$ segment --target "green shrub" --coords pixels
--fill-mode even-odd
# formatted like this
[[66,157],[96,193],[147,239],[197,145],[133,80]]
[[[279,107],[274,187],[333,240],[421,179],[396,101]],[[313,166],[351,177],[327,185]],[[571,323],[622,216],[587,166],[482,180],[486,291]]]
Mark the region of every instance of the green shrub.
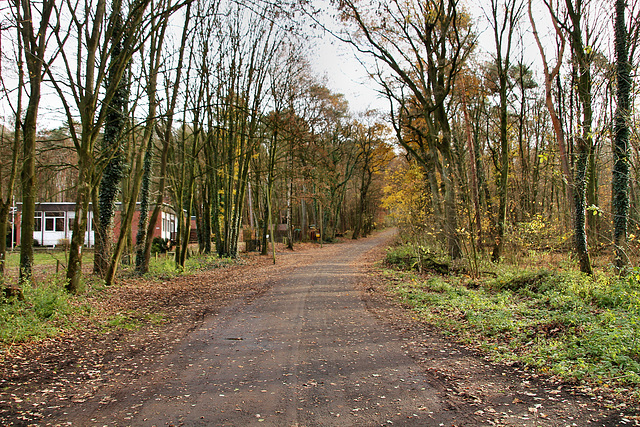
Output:
[[169,249],[170,245],[169,247],[170,242],[169,239],[164,239],[160,237],[155,237],[152,242],[151,251],[151,253],[166,253]]

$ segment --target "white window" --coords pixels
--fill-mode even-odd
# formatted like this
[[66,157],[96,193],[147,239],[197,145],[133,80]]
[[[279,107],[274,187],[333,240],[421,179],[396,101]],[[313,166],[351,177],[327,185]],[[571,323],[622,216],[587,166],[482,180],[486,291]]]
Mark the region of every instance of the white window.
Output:
[[42,212],[40,211],[36,211],[34,215],[34,231],[39,232],[43,231],[42,230]]
[[45,212],[45,231],[49,231],[64,232],[64,212]]

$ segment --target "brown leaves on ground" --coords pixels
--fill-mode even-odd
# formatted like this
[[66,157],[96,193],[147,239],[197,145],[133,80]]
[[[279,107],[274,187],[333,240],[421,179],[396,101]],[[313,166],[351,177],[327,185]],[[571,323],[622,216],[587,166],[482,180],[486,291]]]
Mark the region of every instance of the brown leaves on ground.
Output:
[[51,339],[18,345],[5,350],[0,361],[0,424],[25,425],[44,422],[75,403],[89,403],[99,397],[97,404],[107,404],[110,398],[108,390],[146,375],[153,375],[161,371],[159,364],[163,355],[169,354],[172,348],[207,315],[215,314],[221,308],[236,300],[249,301],[267,291],[280,275],[312,261],[306,254],[315,244],[296,245],[295,252],[279,250],[275,266],[272,258],[246,253],[239,264],[189,275],[179,276],[163,281],[136,279],[122,281],[116,285],[91,294],[78,328]]

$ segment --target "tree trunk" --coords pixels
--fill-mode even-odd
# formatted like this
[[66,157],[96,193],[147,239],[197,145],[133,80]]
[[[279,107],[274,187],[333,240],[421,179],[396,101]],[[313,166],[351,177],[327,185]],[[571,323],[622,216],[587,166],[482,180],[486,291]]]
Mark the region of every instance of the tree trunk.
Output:
[[286,217],[287,225],[287,249],[294,250],[293,243],[293,232],[292,203],[293,181],[290,177],[287,186],[287,219]]
[[493,262],[498,262],[503,255],[505,232],[507,217],[507,196],[509,168],[509,146],[507,132],[507,72],[501,64],[498,68],[500,81],[500,167],[498,191],[499,207],[497,225],[497,232],[495,244],[492,256]]
[[78,178],[79,182],[76,200],[75,217],[69,251],[69,258],[66,277],[67,279],[66,289],[71,293],[79,293],[81,289],[82,265],[82,251],[85,240],[85,231],[91,234],[91,229],[87,229],[88,215],[88,209],[90,193],[90,183],[92,178],[89,154],[82,152],[78,163],[79,174]]
[[124,163],[125,159],[121,140],[123,136],[127,118],[127,107],[129,95],[129,85],[127,72],[118,82],[115,82],[117,65],[121,60],[119,56],[122,54],[124,40],[122,36],[122,18],[119,13],[115,19],[115,29],[113,34],[111,67],[108,84],[112,84],[117,86],[107,111],[103,138],[103,152],[109,159],[101,178],[99,194],[99,215],[96,222],[96,242],[94,254],[94,273],[102,277],[106,274],[112,253],[113,225],[116,202],[123,176]]
[[442,132],[442,138],[439,149],[442,154],[442,179],[444,183],[445,192],[444,209],[444,225],[446,236],[447,251],[449,256],[453,259],[459,259],[462,255],[458,232],[458,228],[456,198],[455,186],[453,174],[453,159],[451,151],[451,132],[446,112],[443,105],[440,105],[437,110],[438,119]]
[[612,183],[613,233],[614,255],[614,264],[621,273],[629,263],[627,252],[627,225],[629,205],[628,187],[629,159],[629,147],[630,93],[631,85],[630,64],[628,54],[628,44],[625,17],[626,0],[616,0],[615,33],[615,38],[617,77],[617,106],[614,124],[614,159]]
[[[176,74],[171,96],[168,100],[169,104],[165,115],[166,119],[161,137],[162,141],[162,151],[160,159],[160,177],[158,187],[158,192],[154,209],[149,221],[145,238],[144,246],[141,251],[143,259],[136,265],[139,265],[139,273],[144,273],[148,272],[154,230],[164,202],[165,189],[167,180],[167,170],[170,145],[173,139],[172,132],[175,108],[179,92],[181,75],[183,68],[184,56],[191,13],[191,3],[188,3],[184,22],[178,61],[176,67]],[[156,96],[150,93],[149,98]],[[159,39],[162,40],[163,31]]]
[[372,174],[365,170],[362,175],[360,190],[360,196],[358,202],[356,216],[356,220],[352,238],[355,240],[359,238],[362,232],[365,238],[367,233],[365,229],[365,218],[367,204],[368,190],[372,180]]
[[482,228],[480,206],[478,179],[476,167],[476,153],[474,145],[467,105],[466,94],[466,86],[463,81],[462,94],[462,98],[463,114],[465,122],[465,133],[467,141],[467,147],[469,158],[469,174],[471,189],[471,196],[474,207],[473,223],[475,223],[475,228],[476,238],[472,240],[472,244],[480,246],[482,242]]
[[147,272],[149,267],[148,260],[145,256],[145,246],[149,216],[150,204],[150,189],[152,169],[152,157],[153,143],[149,139],[144,158],[142,183],[141,186],[141,199],[140,212],[138,222],[138,230],[136,236],[136,253],[135,268],[137,274],[143,274]]
[[577,90],[582,112],[581,126],[582,130],[582,137],[577,138],[577,157],[575,167],[574,196],[574,231],[576,242],[576,250],[580,263],[580,268],[582,272],[592,275],[593,273],[588,250],[586,228],[586,207],[585,203],[587,194],[587,172],[591,167],[595,167],[593,160],[593,138],[591,133],[592,125],[592,98],[591,89],[590,54],[586,52],[582,36],[581,20],[582,16],[582,1],[566,1],[567,11],[573,25],[569,32],[574,59],[578,69]]
[[581,271],[590,275],[594,274],[592,268],[588,251],[585,224],[586,172],[589,154],[589,150],[586,143],[582,138],[577,138],[577,146],[576,175],[574,183],[575,212],[574,215],[574,229],[577,255],[579,260]]

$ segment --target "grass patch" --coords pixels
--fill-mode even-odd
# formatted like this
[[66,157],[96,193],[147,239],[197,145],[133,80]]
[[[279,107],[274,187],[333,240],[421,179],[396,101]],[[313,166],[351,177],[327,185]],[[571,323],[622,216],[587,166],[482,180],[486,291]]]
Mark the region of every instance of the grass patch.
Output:
[[133,331],[138,329],[142,327],[143,323],[138,317],[137,313],[133,311],[125,312],[117,313],[102,321],[102,332],[105,333],[115,329],[116,330],[120,329],[122,330]]
[[[54,271],[59,262],[64,260],[64,252],[60,251],[36,253],[35,265],[46,265],[53,268],[40,274],[34,285],[23,286],[24,301],[15,299],[8,301],[0,295],[0,350],[10,348],[12,345],[57,336],[65,330],[77,328],[89,318],[95,323],[98,329],[104,332],[111,330],[136,330],[147,324],[164,324],[167,320],[164,315],[156,313],[144,313],[140,310],[121,312],[106,318],[102,316],[99,306],[104,302],[101,296],[106,290],[104,282],[95,276],[87,275],[83,277],[83,289],[87,289],[86,293],[78,295],[71,295],[64,289],[65,279],[63,270],[56,275]],[[241,261],[229,258],[221,258],[214,255],[199,255],[188,258],[184,270],[176,270],[173,257],[162,255],[151,258],[148,280],[165,280],[184,274],[192,274],[200,271],[231,266]],[[123,266],[124,276],[133,274],[130,267]],[[12,254],[7,258],[16,265],[18,254]],[[85,265],[92,262],[92,257],[84,257],[83,261]]]
[[[66,268],[68,260],[68,253],[62,249],[44,248],[36,248],[33,253],[34,259],[33,266],[39,266],[54,267],[58,266],[62,269]],[[18,249],[14,251],[8,251],[6,255],[6,267],[10,269],[16,269],[19,267],[20,259],[20,253]],[[92,265],[93,263],[93,251],[89,250],[85,250],[83,254],[83,264]]]
[[584,381],[589,383],[633,389],[636,397],[640,397],[640,273],[625,279],[603,274],[594,279],[575,271],[555,272],[545,270],[517,271],[503,267],[492,280],[478,281],[459,275],[426,277],[410,272],[387,269],[384,273],[393,278],[393,291],[424,320],[457,337],[489,353],[496,359],[521,362],[529,366],[572,382]]
[[[167,253],[152,257],[150,261],[149,270],[147,277],[152,279],[155,278],[165,280],[185,274],[193,274],[200,271],[204,271],[219,268],[223,268],[241,263],[241,259],[236,259],[225,257],[220,257],[214,254],[200,255],[192,256],[187,258],[184,269],[176,269],[176,266],[173,254]],[[132,269],[128,273],[133,274]]]
[[63,329],[69,326],[73,314],[78,311],[78,305],[73,303],[73,297],[64,290],[64,282],[59,279],[37,286],[24,286],[22,290],[25,297],[23,301],[16,300],[8,301],[4,298],[0,303],[0,344],[7,345],[32,340],[38,340],[57,335]]

